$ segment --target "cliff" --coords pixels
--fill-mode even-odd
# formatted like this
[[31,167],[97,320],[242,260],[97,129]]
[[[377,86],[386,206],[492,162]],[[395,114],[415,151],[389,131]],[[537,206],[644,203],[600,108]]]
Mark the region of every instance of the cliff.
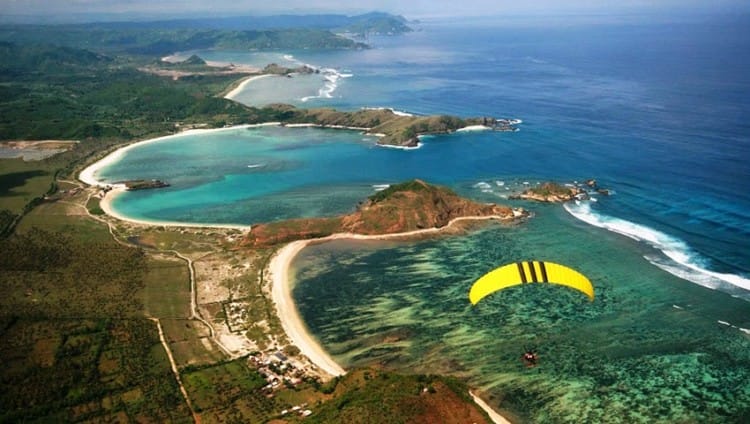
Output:
[[446,226],[451,220],[461,217],[477,217],[496,216],[503,220],[510,221],[526,215],[524,211],[514,210],[509,207],[492,204],[483,204],[462,198],[448,189],[428,184],[420,180],[414,180],[392,186],[370,197],[354,212],[344,216],[332,218],[298,219],[274,223],[254,225],[242,244],[258,247],[267,246],[301,239],[322,237],[336,233],[351,233],[370,235],[398,233],[430,228],[440,228]]

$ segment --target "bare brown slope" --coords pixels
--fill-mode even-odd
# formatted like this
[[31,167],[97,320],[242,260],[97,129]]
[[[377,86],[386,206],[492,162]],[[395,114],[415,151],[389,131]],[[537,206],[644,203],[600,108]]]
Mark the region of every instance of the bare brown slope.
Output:
[[335,218],[297,219],[274,223],[255,225],[246,238],[244,244],[256,246],[266,246],[299,239],[322,237],[336,233],[353,233],[365,235],[373,235],[399,233],[423,229],[444,227],[453,219],[463,217],[481,217],[496,216],[500,219],[507,220],[515,219],[514,211],[509,207],[492,204],[483,204],[462,198],[446,188],[430,185],[418,179],[408,182],[395,185],[372,196],[353,213]]

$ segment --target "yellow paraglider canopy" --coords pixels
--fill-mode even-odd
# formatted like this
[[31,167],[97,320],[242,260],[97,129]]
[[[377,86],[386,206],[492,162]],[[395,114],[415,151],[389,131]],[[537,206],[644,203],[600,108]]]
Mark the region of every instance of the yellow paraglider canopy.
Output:
[[471,304],[475,305],[482,299],[498,290],[517,285],[536,283],[551,283],[566,286],[582,292],[588,296],[590,300],[594,301],[594,289],[592,284],[585,276],[570,268],[556,263],[537,261],[524,261],[502,266],[486,274],[474,283],[470,290],[469,297]]

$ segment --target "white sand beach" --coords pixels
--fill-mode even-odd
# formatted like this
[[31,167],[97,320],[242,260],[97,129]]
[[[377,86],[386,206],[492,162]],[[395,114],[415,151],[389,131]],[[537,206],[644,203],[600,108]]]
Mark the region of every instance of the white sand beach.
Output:
[[236,87],[229,92],[224,96],[225,99],[234,100],[237,95],[250,83],[253,81],[264,78],[276,76],[272,74],[266,74],[262,75],[251,76],[246,78]]
[[250,231],[251,227],[250,225],[231,224],[193,223],[174,221],[144,220],[132,218],[121,214],[112,207],[112,203],[116,197],[126,191],[124,185],[112,185],[112,189],[107,192],[105,196],[101,199],[100,204],[101,209],[108,215],[122,221],[143,225],[167,227],[180,227],[203,228],[215,228],[234,229],[242,231]]
[[484,410],[495,424],[511,424],[511,422],[491,408],[486,402],[472,392],[468,392],[476,404]]

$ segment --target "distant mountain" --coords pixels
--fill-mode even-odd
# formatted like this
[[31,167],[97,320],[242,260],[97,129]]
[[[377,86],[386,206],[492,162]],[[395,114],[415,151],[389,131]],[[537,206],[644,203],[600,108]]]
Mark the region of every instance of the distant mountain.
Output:
[[11,77],[16,74],[20,75],[30,72],[51,72],[59,73],[101,64],[112,62],[112,58],[86,50],[66,47],[56,47],[48,45],[19,46],[13,43],[0,42],[0,74],[4,77]]
[[352,33],[360,35],[372,34],[395,35],[413,31],[408,25],[407,19],[402,16],[398,16],[380,12],[371,12],[371,13],[350,17],[347,24],[333,30],[338,31]]
[[17,44],[32,45],[47,43],[78,48],[83,48],[115,54],[126,53],[146,55],[163,55],[181,51],[215,48],[220,49],[265,50],[270,49],[352,49],[367,48],[365,44],[337,35],[326,29],[304,28],[294,28],[259,30],[225,30],[198,28],[182,29],[158,27],[143,27],[141,23],[118,24],[72,25],[22,25],[0,26],[0,40]]
[[[333,30],[339,32],[363,33],[367,32],[388,33],[397,34],[412,31],[404,17],[381,12],[372,12],[365,14],[351,16],[336,14],[304,15],[245,16],[227,17],[186,18],[165,20],[107,22],[97,22],[85,24],[91,30],[113,29],[163,29],[220,30],[233,31],[256,30],[307,29]],[[81,24],[68,24],[68,26],[77,26]]]

